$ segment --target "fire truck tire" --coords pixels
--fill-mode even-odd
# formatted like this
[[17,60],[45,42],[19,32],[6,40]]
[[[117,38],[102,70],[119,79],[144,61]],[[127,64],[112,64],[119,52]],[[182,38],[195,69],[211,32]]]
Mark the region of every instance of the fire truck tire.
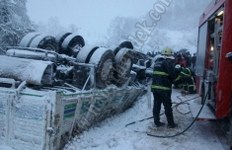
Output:
[[113,72],[114,55],[113,51],[109,50],[110,49],[102,48],[103,47],[99,48],[95,51],[90,59],[90,63],[95,64],[97,66],[96,69],[96,75],[95,73],[96,81],[96,86],[99,88],[104,88],[111,83]]
[[132,67],[133,62],[132,58],[132,54],[130,53],[129,49],[125,48],[123,48],[116,54],[115,58],[114,69],[114,76],[113,81],[112,81],[115,85],[120,86],[124,85],[127,80],[128,80],[130,76],[130,72]]
[[58,53],[62,54],[62,50],[63,51],[61,46],[66,37],[72,33],[70,32],[65,32],[67,33],[62,33],[58,34],[55,38],[56,38],[56,42],[58,43]]
[[77,61],[83,63],[89,63],[89,61],[93,54],[96,50],[96,49],[100,48],[98,46],[92,47],[94,46],[88,46],[83,48],[82,48],[79,52],[76,57]]
[[120,43],[118,47],[114,50],[115,56],[120,50],[120,49],[124,48],[133,49],[134,48],[132,43],[129,41],[124,41]]
[[36,32],[31,32],[27,34],[22,38],[22,39],[19,44],[19,46],[25,47],[29,47],[33,39],[40,35],[40,33]]
[[56,41],[55,37],[47,35],[42,34],[38,36],[33,39],[32,42],[31,42],[29,47],[32,47],[44,49],[55,51],[58,51],[58,43]]
[[[79,35],[73,34],[71,34],[66,37],[61,45],[61,47],[64,51],[64,54],[66,54],[70,56],[74,54],[74,50],[76,46],[80,47],[84,47],[85,46],[85,42],[83,37]],[[75,56],[77,54],[76,52]]]

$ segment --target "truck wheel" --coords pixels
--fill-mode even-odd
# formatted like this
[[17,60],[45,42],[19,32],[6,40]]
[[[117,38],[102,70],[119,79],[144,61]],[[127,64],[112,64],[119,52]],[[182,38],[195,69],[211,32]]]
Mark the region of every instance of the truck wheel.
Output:
[[62,44],[66,37],[72,33],[70,32],[66,32],[68,33],[62,33],[58,34],[55,38],[56,38],[56,42],[58,43],[58,53],[62,54],[63,49],[62,48]]
[[124,48],[133,49],[134,48],[132,43],[129,41],[125,41],[121,43],[120,43],[118,47],[114,50],[114,54],[116,55],[120,50],[120,49]]
[[96,86],[99,88],[104,88],[108,85],[111,84],[112,77],[113,73],[112,74],[114,60],[114,56],[113,51],[110,50],[105,48],[100,47],[95,51],[90,59],[89,63],[95,64],[97,66],[96,69],[96,75],[95,73],[96,81]]
[[92,47],[94,46],[87,46],[86,48],[86,46],[80,50],[76,57],[77,61],[83,63],[89,63],[90,59],[91,58],[93,54],[96,50],[96,49],[100,48],[98,46]]
[[29,47],[33,39],[40,35],[40,33],[36,32],[32,32],[27,34],[22,38],[22,39],[19,44],[19,46],[25,47]]
[[70,55],[68,56],[74,55],[75,58],[76,56],[79,51],[79,47],[83,47],[85,46],[85,42],[83,37],[79,35],[73,34],[71,34],[67,36],[64,40],[61,46],[62,48],[62,50],[63,48],[65,52],[63,53],[68,55]]
[[41,34],[41,35],[38,36],[34,38],[30,44],[30,47],[32,47],[44,49],[56,51],[58,51],[58,45],[55,39],[55,37]]
[[117,86],[121,86],[125,84],[124,83],[128,80],[130,76],[130,72],[132,67],[133,62],[132,59],[132,55],[129,50],[130,49],[124,48],[123,48],[116,54],[115,58],[114,73],[113,83],[117,85]]

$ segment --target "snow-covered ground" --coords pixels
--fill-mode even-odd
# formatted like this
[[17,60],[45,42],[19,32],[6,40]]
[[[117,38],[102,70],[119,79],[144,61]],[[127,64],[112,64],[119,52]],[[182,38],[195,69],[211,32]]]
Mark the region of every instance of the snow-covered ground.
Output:
[[[102,122],[97,124],[93,127],[79,136],[75,137],[71,142],[66,145],[65,149],[68,150],[135,150],[201,150],[224,150],[223,144],[221,144],[220,140],[215,133],[216,127],[215,123],[207,121],[197,121],[188,131],[181,135],[176,137],[170,138],[157,138],[148,136],[142,131],[147,131],[149,126],[152,126],[152,119],[141,122],[125,127],[125,125],[131,122],[152,116],[152,108],[150,103],[148,102],[147,98],[148,94],[139,99],[133,107],[129,109],[125,112],[116,116],[114,116]],[[167,129],[167,126],[154,130],[154,133],[158,135],[173,135],[183,130],[192,122],[193,118],[188,104],[184,104],[178,106],[173,109],[176,123],[178,123],[178,129]],[[195,98],[198,95],[193,95],[183,96],[176,90],[174,90],[172,95],[174,104],[181,102],[186,100]],[[166,118],[162,114],[161,120],[166,123]],[[143,132],[134,132],[136,131],[141,131]]]
[[0,150],[14,150],[8,146],[4,145],[0,145]]

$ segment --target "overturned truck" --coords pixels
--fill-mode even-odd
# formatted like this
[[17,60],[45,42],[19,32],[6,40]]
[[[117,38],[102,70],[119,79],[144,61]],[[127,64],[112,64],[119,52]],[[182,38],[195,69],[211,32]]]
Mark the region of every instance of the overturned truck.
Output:
[[138,83],[131,81],[130,74],[133,61],[133,52],[130,48],[120,47],[113,51],[104,47],[85,48],[84,40],[81,36],[68,33],[53,37],[36,33],[30,33],[24,37],[18,47],[9,47],[5,55],[0,55],[0,144],[5,144],[17,150],[49,150],[62,149],[71,137],[77,135],[97,122],[102,120],[109,116],[123,111],[132,105],[135,100],[143,94],[145,87]]

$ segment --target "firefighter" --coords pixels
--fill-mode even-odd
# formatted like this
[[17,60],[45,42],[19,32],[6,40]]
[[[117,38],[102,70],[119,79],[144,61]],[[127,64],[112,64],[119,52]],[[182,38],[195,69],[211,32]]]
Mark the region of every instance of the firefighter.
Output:
[[171,97],[172,89],[172,84],[176,77],[177,76],[175,70],[175,63],[174,58],[172,55],[172,49],[168,48],[166,48],[162,50],[161,55],[162,57],[156,60],[155,65],[154,63],[152,82],[152,90],[154,98],[154,102],[153,111],[154,122],[157,127],[163,126],[166,125],[162,122],[160,122],[160,116],[161,104],[163,104],[165,110],[165,114],[167,119],[168,124],[168,128],[174,128],[178,125],[174,123],[172,105]]
[[186,68],[182,68],[182,69],[179,76],[181,79],[182,85],[182,89],[183,87],[184,93],[187,93],[192,94],[196,93],[196,88],[194,78],[194,74],[190,68],[184,67]]

